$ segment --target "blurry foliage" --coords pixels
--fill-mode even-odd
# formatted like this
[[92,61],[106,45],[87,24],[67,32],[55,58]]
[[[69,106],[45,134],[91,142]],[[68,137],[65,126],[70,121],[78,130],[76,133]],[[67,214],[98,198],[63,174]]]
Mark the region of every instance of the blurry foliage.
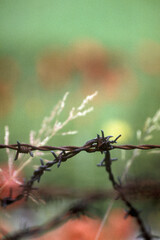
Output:
[[[126,132],[126,136],[121,135],[124,142],[136,143],[136,130],[142,127],[147,116],[152,116],[159,107],[159,93],[160,89],[159,78],[159,46],[160,36],[157,30],[159,21],[158,2],[142,2],[136,1],[129,3],[124,0],[120,3],[116,1],[106,1],[101,4],[96,0],[94,0],[91,7],[89,3],[70,1],[66,3],[60,1],[50,2],[37,1],[33,2],[18,1],[16,5],[10,1],[1,2],[0,15],[1,44],[0,51],[0,116],[1,132],[0,139],[3,143],[3,130],[5,125],[9,125],[11,134],[10,142],[29,142],[28,135],[31,129],[37,131],[43,117],[46,116],[57,100],[67,91],[71,91],[71,99],[68,107],[72,107],[78,100],[98,89],[99,94],[95,102],[95,111],[85,119],[79,119],[65,129],[66,133],[69,129],[79,131],[82,135],[72,136],[57,136],[49,144],[64,145],[80,145],[87,139],[94,136],[101,129],[106,129],[105,134],[108,135],[108,127],[116,125],[116,129]],[[74,184],[81,183],[79,174],[74,174],[74,170],[86,164],[83,155],[77,157],[72,170],[72,176],[64,170],[64,178],[75,179]],[[84,182],[92,185],[91,178],[86,173],[84,166]],[[98,172],[94,168],[90,168],[91,177]],[[100,175],[93,185],[100,182]],[[5,153],[0,158],[5,162]],[[159,138],[155,133],[155,144]],[[116,130],[109,134],[116,135]],[[63,178],[59,181],[63,184]]]
[[[147,116],[152,116],[159,107],[159,93],[160,89],[159,78],[159,49],[160,35],[157,30],[159,25],[159,1],[150,2],[136,1],[130,3],[124,0],[120,3],[116,0],[112,2],[108,1],[101,2],[94,0],[90,6],[90,2],[81,1],[77,3],[71,0],[66,2],[58,1],[32,1],[27,2],[18,0],[16,5],[11,0],[1,3],[0,14],[0,39],[1,43],[0,50],[0,120],[1,130],[0,141],[3,142],[3,130],[5,125],[9,125],[11,134],[11,141],[29,142],[28,135],[31,129],[37,131],[43,117],[47,115],[51,108],[66,91],[71,91],[70,107],[80,99],[98,89],[99,93],[95,103],[95,112],[85,119],[78,120],[70,126],[81,132],[81,136],[57,136],[51,144],[66,145],[66,143],[79,145],[92,136],[105,126],[114,123],[113,119],[119,123],[127,123],[123,128],[127,130],[128,138],[122,138],[127,142],[136,142],[136,130],[142,127]],[[80,163],[83,159],[83,155],[77,158],[74,168],[79,168]],[[5,160],[5,155],[3,154],[0,161]],[[95,174],[95,170],[92,169],[90,174]],[[153,141],[158,141],[158,135]],[[65,173],[66,177],[71,174]]]
[[[87,118],[79,119],[75,122],[68,125],[63,131],[76,130],[80,133],[73,136],[62,136],[57,134],[49,143],[53,145],[81,145],[88,139],[96,136],[100,129],[104,129],[106,135],[108,135],[108,126],[114,127],[116,123],[115,133],[110,132],[111,136],[118,133],[116,131],[126,131],[124,143],[137,143],[136,131],[143,128],[145,119],[152,116],[159,109],[160,75],[160,33],[159,28],[160,16],[159,12],[160,4],[159,0],[151,1],[141,1],[137,0],[130,2],[125,0],[103,1],[93,0],[91,4],[85,1],[53,1],[31,0],[27,1],[21,0],[14,1],[8,0],[1,2],[0,13],[0,120],[0,142],[3,143],[4,133],[4,126],[8,125],[10,129],[10,144],[18,141],[23,142],[29,142],[29,133],[31,129],[38,131],[41,121],[65,92],[71,92],[68,108],[66,107],[61,120],[72,106],[77,104],[83,97],[98,89],[99,94],[94,103],[95,109]],[[91,156],[86,159],[84,154],[75,157],[72,162],[68,162],[52,175],[44,179],[44,185],[53,182],[60,185],[70,184],[82,187],[107,187],[102,185],[106,174],[100,173],[95,164],[98,154]],[[159,152],[153,156],[153,160],[150,160],[152,155],[145,152],[133,164],[131,171],[132,175],[158,177],[158,172],[150,170],[159,167]],[[160,134],[154,130],[154,136],[148,135],[145,143],[158,143]],[[125,160],[113,167],[117,175],[121,173],[122,167],[126,164]],[[5,152],[1,151],[1,162],[7,161]],[[132,157],[132,152],[127,152],[125,159]],[[115,155],[120,158],[119,152],[114,151]],[[26,174],[30,175],[30,166]]]

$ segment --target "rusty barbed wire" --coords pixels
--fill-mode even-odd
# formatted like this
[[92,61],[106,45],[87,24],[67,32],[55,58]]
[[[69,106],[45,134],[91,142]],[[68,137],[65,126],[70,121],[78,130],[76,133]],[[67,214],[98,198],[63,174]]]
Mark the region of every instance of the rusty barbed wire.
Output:
[[[28,144],[22,143],[20,144],[21,148],[19,150],[19,144],[11,144],[7,145],[3,144],[0,144],[0,149],[8,148],[19,152],[20,153],[29,153],[36,150],[43,151],[53,151],[57,150],[64,151],[71,151],[75,150],[91,152],[99,151],[99,149],[90,149],[91,146],[92,148],[92,144],[96,143],[95,139],[93,139],[89,141],[84,145],[80,147],[76,146],[64,146],[60,147],[52,146],[36,146]],[[116,145],[112,146],[112,149],[132,150],[137,149],[144,150],[148,150],[158,148],[160,148],[160,145],[153,145],[149,144],[141,145],[135,145],[127,144],[125,145]]]
[[134,217],[140,229],[140,233],[141,232],[139,236],[140,236],[147,240],[151,240],[154,238],[147,229],[143,222],[142,218],[140,216],[140,211],[135,208],[132,203],[128,200],[126,196],[122,190],[122,184],[120,179],[116,180],[113,174],[111,164],[112,166],[112,161],[116,160],[115,159],[111,159],[110,154],[111,153],[107,150],[108,151],[104,151],[105,156],[103,160],[100,162],[99,166],[105,167],[105,168],[108,173],[109,179],[112,184],[113,188],[117,191],[118,195],[117,199],[121,199],[127,207],[128,208],[125,218],[129,216]]
[[[97,165],[100,166],[105,167],[109,175],[109,178],[112,183],[113,187],[118,193],[121,199],[126,205],[129,209],[127,213],[136,219],[141,231],[141,235],[144,239],[148,240],[152,239],[151,234],[147,231],[143,222],[139,215],[139,211],[135,209],[131,203],[128,200],[122,190],[121,182],[117,182],[115,179],[111,169],[111,164],[112,160],[116,160],[110,158],[110,150],[117,149],[130,150],[137,149],[146,150],[151,149],[160,148],[160,145],[114,145],[117,141],[121,135],[120,135],[113,140],[109,140],[112,136],[105,137],[103,131],[101,130],[102,137],[97,133],[97,137],[86,142],[83,146],[79,147],[75,146],[64,146],[60,147],[50,146],[34,146],[29,144],[19,143],[17,140],[17,144],[9,144],[11,145],[0,144],[0,149],[8,148],[16,151],[15,160],[18,160],[19,153],[26,154],[30,154],[33,158],[33,151],[37,150],[42,151],[51,151],[54,159],[52,161],[44,162],[43,159],[40,159],[40,165],[33,173],[29,180],[25,182],[21,185],[22,189],[22,193],[17,196],[14,200],[11,193],[7,198],[1,199],[1,206],[6,207],[11,204],[23,198],[27,199],[29,196],[31,191],[36,189],[33,186],[36,181],[40,182],[41,178],[45,171],[51,171],[51,167],[56,164],[60,168],[61,163],[66,161],[81,152],[84,151],[89,153],[100,152],[105,154],[105,158]],[[41,232],[39,228],[31,228],[29,232],[24,230],[24,234],[19,236],[30,236],[29,234],[39,231]],[[82,210],[82,206],[79,207],[76,213]],[[61,152],[57,154],[53,152],[57,150]],[[63,221],[63,219],[64,215],[61,217]],[[12,236],[11,238],[6,239],[13,239]],[[14,239],[20,239],[18,237]],[[43,229],[43,226],[40,227]]]
[[[71,204],[70,205],[67,210],[62,213],[59,215],[50,219],[50,220],[43,224],[38,226],[30,227],[25,227],[27,228],[17,230],[16,232],[10,233],[5,232],[3,239],[4,240],[17,240],[22,239],[25,237],[36,237],[42,235],[51,230],[53,230],[63,224],[69,220],[77,217],[81,217],[82,215],[91,217],[93,216],[94,217],[93,213],[90,212],[92,203],[103,200],[112,197],[116,198],[115,197],[117,196],[116,192],[100,191],[96,191],[91,193],[79,194],[75,196],[75,197],[79,199],[80,198],[81,199],[76,202]],[[133,185],[133,190],[135,186],[135,183],[127,185],[121,186],[121,192],[122,190],[125,196],[126,196],[128,190],[132,190],[129,188]],[[147,187],[150,186],[150,183],[142,183],[142,185],[147,185]],[[152,183],[152,185],[156,185],[157,187],[157,183]],[[152,236],[154,240],[155,237],[158,238],[158,236]],[[59,195],[63,194],[64,197],[64,192],[62,191],[63,192]],[[68,195],[68,191],[67,190],[67,195]],[[71,196],[73,197],[71,193],[70,197]],[[141,237],[143,237],[142,234]],[[46,191],[45,194],[46,196]]]
[[[21,185],[23,192],[16,197],[16,199],[12,199],[11,195],[4,199],[1,199],[1,206],[5,206],[9,205],[22,198],[22,195],[27,199],[29,195],[32,190],[36,190],[33,187],[34,182],[40,182],[40,180],[45,171],[51,171],[51,167],[56,164],[59,168],[61,164],[61,163],[66,161],[81,152],[84,151],[89,152],[87,153],[99,152],[103,153],[105,151],[109,151],[117,148],[118,149],[131,150],[135,149],[139,149],[146,150],[156,148],[160,148],[160,145],[114,145],[121,136],[122,135],[120,135],[113,140],[109,139],[113,137],[111,136],[104,137],[104,132],[101,130],[102,137],[98,134],[97,133],[97,138],[92,139],[86,142],[83,146],[79,147],[75,146],[64,146],[60,147],[50,146],[35,146],[28,144],[23,144],[25,143],[20,144],[17,140],[17,144],[9,144],[11,145],[0,144],[0,149],[7,148],[11,149],[16,151],[16,155],[14,160],[18,160],[19,153],[27,154],[29,153],[33,158],[33,153],[31,152],[37,150],[42,151],[51,151],[52,154],[54,158],[53,160],[46,163],[41,159],[40,160],[41,165],[35,170],[34,170],[33,174],[28,181]],[[52,150],[59,150],[60,152],[57,156],[56,153]]]

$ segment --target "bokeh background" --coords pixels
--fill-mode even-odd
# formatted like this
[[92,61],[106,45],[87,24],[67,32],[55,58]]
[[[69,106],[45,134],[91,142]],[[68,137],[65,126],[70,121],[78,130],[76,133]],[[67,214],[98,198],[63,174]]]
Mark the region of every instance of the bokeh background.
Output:
[[[143,129],[144,123],[147,117],[152,117],[159,108],[160,76],[160,33],[159,29],[160,19],[160,2],[156,0],[137,0],[133,1],[121,0],[79,0],[75,1],[71,0],[27,0],[6,0],[0,2],[0,142],[4,143],[4,127],[8,124],[10,133],[10,143],[23,142],[28,143],[30,130],[38,130],[44,117],[49,115],[53,108],[66,92],[70,92],[63,115],[64,119],[67,115],[72,106],[78,106],[86,96],[96,91],[100,92],[91,103],[94,107],[94,111],[83,118],[79,118],[73,121],[65,127],[64,131],[75,130],[79,131],[76,135],[62,136],[60,132],[48,143],[52,145],[83,145],[86,141],[95,137],[103,129],[106,135],[116,136],[122,134],[119,143],[138,144],[136,133],[138,129]],[[49,174],[41,182],[42,187],[48,184],[54,186],[92,189],[104,188],[108,185],[105,170],[95,167],[102,156],[82,153]],[[153,180],[159,174],[154,170],[159,166],[158,155],[151,156],[145,153],[133,165],[130,171],[130,176],[135,177],[149,176]],[[117,156],[123,161],[117,163],[114,168],[116,176],[121,176],[124,166],[131,153],[116,152],[111,154]],[[33,170],[32,165],[39,164],[39,158],[25,168],[24,176],[30,176]],[[158,132],[148,143],[158,144],[159,140]],[[5,164],[6,158],[5,151],[1,150],[1,163]]]

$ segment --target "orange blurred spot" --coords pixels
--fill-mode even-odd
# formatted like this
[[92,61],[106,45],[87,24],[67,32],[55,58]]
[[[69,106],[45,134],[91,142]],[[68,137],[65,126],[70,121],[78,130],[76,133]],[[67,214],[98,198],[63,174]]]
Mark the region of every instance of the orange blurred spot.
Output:
[[[18,177],[14,177],[14,169],[13,169],[11,174],[9,173],[9,169],[7,165],[2,165],[4,166],[0,166],[0,199],[2,199],[8,197],[9,197],[11,188],[12,190],[12,197],[13,199],[18,196],[22,191],[22,187],[21,189],[20,184],[22,181],[22,177],[16,178]],[[23,200],[20,200],[8,206],[7,205],[7,210],[13,207],[17,206],[17,204],[19,204],[23,202]]]
[[73,55],[73,63],[75,67],[76,70],[80,72],[85,79],[90,80],[88,79],[96,80],[103,77],[108,66],[108,54],[103,46],[96,42],[87,40],[89,41],[83,41],[76,43],[73,47],[73,51],[72,49]]
[[9,233],[9,229],[10,229],[8,225],[4,222],[4,218],[3,220],[0,220],[0,239],[3,239],[4,235],[7,235]]
[[107,228],[106,239],[109,240],[123,240],[127,239],[133,235],[135,230],[135,225],[134,221],[132,217],[128,217],[127,219],[124,219],[124,211],[123,211],[119,209],[113,211],[109,217],[107,224]]
[[[61,227],[54,231],[50,232],[39,238],[36,239],[39,240],[50,239],[55,240],[57,239],[62,240],[91,240],[95,239],[97,233],[100,226],[101,221],[98,219],[92,219],[85,216],[75,220],[71,220],[69,221]],[[110,215],[105,227],[104,228],[101,233],[99,240],[123,240],[128,239],[128,237],[132,236],[135,230],[135,225],[132,218],[130,218],[124,219],[124,213],[123,211],[118,209],[119,210],[113,210],[111,214]]]
[[68,51],[64,51],[60,49],[55,49],[57,50],[53,50],[49,53],[44,54],[39,60],[37,64],[37,72],[40,79],[40,81],[44,87],[48,90],[53,90],[53,89],[63,85],[69,78],[71,74],[72,66],[71,61],[71,57]]
[[73,46],[73,59],[74,59],[73,63],[78,73],[82,75],[82,86],[85,96],[95,91],[99,91],[99,100],[97,100],[101,102],[106,101],[115,101],[120,100],[124,101],[133,99],[137,94],[138,87],[137,84],[136,79],[133,73],[126,64],[122,53],[116,52],[110,52],[102,45],[96,42],[87,40],[86,41],[82,41],[78,43]]

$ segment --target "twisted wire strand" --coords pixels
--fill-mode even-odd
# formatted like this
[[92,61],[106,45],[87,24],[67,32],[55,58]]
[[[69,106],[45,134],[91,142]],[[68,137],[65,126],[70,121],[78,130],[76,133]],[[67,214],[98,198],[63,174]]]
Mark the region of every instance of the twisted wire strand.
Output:
[[[53,155],[54,159],[45,163],[41,158],[40,161],[41,165],[35,170],[29,180],[21,186],[23,192],[14,199],[12,198],[12,194],[9,196],[1,200],[1,206],[5,207],[22,198],[28,197],[31,191],[34,190],[33,186],[36,181],[39,182],[41,178],[45,171],[50,171],[52,166],[57,164],[58,168],[61,164],[63,162],[83,151],[90,153],[97,152],[105,153],[105,158],[97,166],[104,166],[109,175],[109,178],[112,183],[113,187],[120,195],[122,201],[128,206],[129,210],[128,214],[137,219],[137,222],[141,230],[142,237],[147,240],[153,239],[151,234],[147,231],[143,222],[139,215],[139,212],[131,204],[126,198],[125,194],[121,190],[121,182],[119,186],[119,184],[114,177],[111,167],[111,161],[116,159],[110,159],[109,151],[114,149],[131,150],[136,149],[147,150],[151,149],[160,148],[160,145],[114,145],[117,141],[117,139],[122,135],[120,135],[114,140],[110,141],[111,136],[104,137],[104,132],[101,130],[102,134],[101,138],[97,133],[97,138],[92,139],[88,141],[82,146],[79,147],[75,146],[64,146],[60,147],[52,146],[36,146],[24,143],[20,144],[17,140],[17,144],[9,144],[11,145],[0,144],[0,149],[8,148],[16,151],[15,161],[17,160],[19,153],[29,154],[33,157],[32,151],[38,150],[41,151],[50,151]],[[86,203],[88,206],[88,201],[90,202],[89,198],[85,204],[83,202],[78,205],[71,207],[67,213],[67,216],[72,216],[77,214],[82,213],[86,210]],[[18,233],[21,234],[17,236],[17,238],[8,237],[5,239],[19,239],[26,234],[29,236],[31,232],[35,233],[39,232],[40,228],[35,228],[31,229],[27,229],[27,233]],[[61,152],[56,155],[55,150],[59,150]],[[65,215],[62,215],[62,221],[63,223],[63,218]],[[53,223],[52,227],[55,225]],[[68,218],[64,220],[68,220]]]
[[[80,147],[76,146],[61,146],[63,147],[50,146],[44,145],[46,146],[36,146],[28,144],[22,143],[21,142],[21,147],[25,147],[29,149],[31,151],[39,150],[40,151],[50,151],[54,150],[67,151],[73,151],[77,150],[81,151],[84,150],[88,152],[98,151],[98,149],[91,149],[92,146],[90,145],[86,145],[86,144]],[[136,149],[147,150],[151,149],[160,148],[160,145],[144,144],[146,145],[134,145],[127,144],[123,145],[114,145],[112,146],[114,150],[115,149],[130,150]],[[11,144],[7,145],[3,144],[0,144],[0,149],[2,149],[6,148],[11,149],[17,151],[18,149],[18,144]]]

